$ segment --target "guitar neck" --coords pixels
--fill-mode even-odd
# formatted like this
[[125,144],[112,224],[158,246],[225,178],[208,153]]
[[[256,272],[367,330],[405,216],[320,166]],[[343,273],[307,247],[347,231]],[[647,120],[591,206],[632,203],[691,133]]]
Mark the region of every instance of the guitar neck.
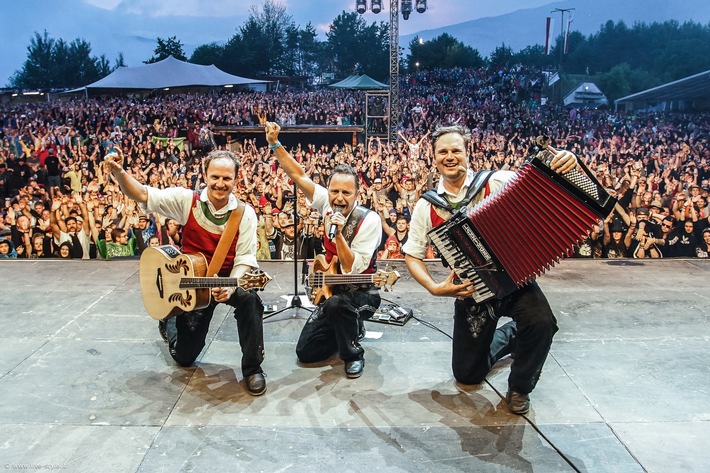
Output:
[[225,277],[193,277],[191,278],[181,278],[179,285],[179,289],[193,289],[202,288],[225,287],[240,287],[242,283],[239,278]]
[[327,274],[321,273],[315,276],[319,280],[325,285],[356,284],[365,284],[373,282],[374,274]]

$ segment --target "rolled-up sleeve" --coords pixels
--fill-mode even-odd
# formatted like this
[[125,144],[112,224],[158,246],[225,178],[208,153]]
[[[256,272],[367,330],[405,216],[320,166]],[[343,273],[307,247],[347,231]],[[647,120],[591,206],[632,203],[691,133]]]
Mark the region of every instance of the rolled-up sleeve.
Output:
[[259,267],[256,257],[257,247],[257,228],[258,220],[255,211],[251,206],[247,205],[241,220],[239,228],[239,234],[235,251],[235,255],[234,266],[240,265],[246,265],[255,268]]
[[382,233],[382,229],[380,217],[374,212],[368,212],[361,224],[359,229],[350,246],[351,251],[354,253],[354,258],[351,272],[344,274],[359,274],[366,270],[369,266],[370,261],[380,244]]
[[148,193],[147,205],[139,205],[144,212],[156,212],[169,218],[176,220],[182,225],[187,223],[192,206],[192,201],[193,191],[182,187],[174,187],[162,189],[145,186]]

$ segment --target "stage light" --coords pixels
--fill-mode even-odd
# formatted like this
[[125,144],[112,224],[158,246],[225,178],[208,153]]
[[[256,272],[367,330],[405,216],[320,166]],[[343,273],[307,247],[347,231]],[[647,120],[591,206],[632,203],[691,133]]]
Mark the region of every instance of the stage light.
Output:
[[381,12],[382,10],[382,0],[371,0],[371,9],[372,13],[377,14]]
[[426,0],[416,0],[416,11],[419,13],[423,13],[425,12],[427,8],[427,4]]
[[401,9],[402,15],[404,20],[408,20],[410,15],[412,12],[412,0],[401,0]]
[[367,7],[367,1],[365,0],[356,0],[356,9],[357,13],[362,14],[366,13]]

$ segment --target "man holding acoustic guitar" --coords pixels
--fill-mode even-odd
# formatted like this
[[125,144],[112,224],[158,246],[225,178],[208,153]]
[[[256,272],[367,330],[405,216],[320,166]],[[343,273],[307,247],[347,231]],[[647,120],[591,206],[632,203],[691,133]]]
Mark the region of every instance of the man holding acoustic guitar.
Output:
[[[163,247],[166,258],[175,257],[172,263],[156,264],[157,268],[148,268],[151,252],[141,257],[141,286],[144,302],[151,316],[160,319],[161,334],[168,343],[172,357],[181,366],[191,366],[204,347],[211,319],[217,303],[225,303],[233,307],[243,356],[241,365],[249,393],[257,397],[267,390],[261,365],[264,357],[263,326],[263,304],[255,292],[242,290],[243,285],[232,282],[241,279],[258,265],[256,258],[257,242],[257,219],[254,210],[237,199],[233,193],[240,163],[233,153],[228,151],[212,151],[202,160],[206,188],[200,193],[181,187],[161,189],[142,184],[123,169],[123,153],[117,148],[104,159],[111,173],[127,196],[140,204],[146,212],[157,212],[179,222],[184,228],[181,242],[185,255],[170,247]],[[194,286],[184,286],[182,280],[171,293],[169,283],[177,277],[187,274],[195,260],[194,268],[202,267],[199,275],[220,277],[186,278]],[[177,306],[156,317],[154,307],[169,301]],[[184,287],[201,287],[196,291],[190,292]]]
[[365,334],[363,320],[371,317],[380,305],[380,296],[375,279],[375,262],[382,231],[380,219],[376,213],[357,205],[358,187],[358,177],[356,171],[348,165],[337,165],[332,172],[326,189],[309,178],[302,167],[278,141],[280,127],[277,123],[265,122],[267,144],[287,174],[304,193],[312,208],[325,217],[325,228],[329,230],[324,237],[325,258],[316,258],[310,281],[319,280],[321,291],[312,298],[318,307],[305,324],[298,341],[296,351],[300,362],[309,363],[322,361],[337,353],[345,363],[345,373],[348,378],[357,378],[361,376],[364,366],[364,350],[358,342]]

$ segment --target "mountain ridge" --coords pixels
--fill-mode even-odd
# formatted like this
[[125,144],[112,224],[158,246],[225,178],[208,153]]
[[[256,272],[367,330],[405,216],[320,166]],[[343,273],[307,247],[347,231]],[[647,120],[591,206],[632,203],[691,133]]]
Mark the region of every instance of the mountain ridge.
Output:
[[[622,20],[630,27],[637,22],[649,23],[675,20],[681,23],[692,20],[697,23],[706,24],[710,23],[710,2],[703,2],[692,0],[669,2],[665,0],[627,0],[623,3],[616,0],[597,0],[593,2],[562,0],[539,7],[523,9],[497,16],[481,18],[406,35],[400,35],[400,46],[408,49],[410,41],[417,36],[425,40],[430,40],[444,33],[451,35],[463,43],[476,49],[485,57],[497,47],[504,44],[516,52],[528,46],[537,44],[544,45],[546,17],[551,16],[554,20],[554,34],[557,38],[561,33],[560,28],[561,14],[551,12],[556,8],[576,8],[572,13],[572,31],[578,31],[586,36],[597,32],[609,20],[616,22]],[[515,35],[503,35],[495,32],[515,30]],[[594,8],[582,9],[586,5],[593,5]],[[570,16],[568,12],[565,17],[565,24]]]

